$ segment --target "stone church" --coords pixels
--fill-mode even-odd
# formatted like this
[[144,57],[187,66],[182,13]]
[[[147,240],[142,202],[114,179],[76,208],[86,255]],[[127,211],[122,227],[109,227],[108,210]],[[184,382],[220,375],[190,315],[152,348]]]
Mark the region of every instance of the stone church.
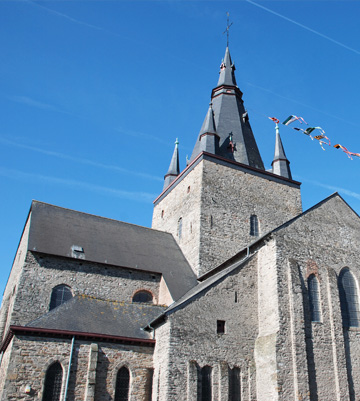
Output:
[[177,142],[165,180],[163,192],[154,200],[152,229],[33,201],[21,237],[3,297],[0,318],[0,400],[83,401],[181,401],[360,400],[360,319],[359,290],[360,218],[337,192],[306,211],[302,211],[299,182],[293,180],[278,128],[275,133],[275,151],[271,170],[265,170],[235,76],[235,68],[227,47],[217,85],[212,91],[210,105],[186,168],[180,172]]

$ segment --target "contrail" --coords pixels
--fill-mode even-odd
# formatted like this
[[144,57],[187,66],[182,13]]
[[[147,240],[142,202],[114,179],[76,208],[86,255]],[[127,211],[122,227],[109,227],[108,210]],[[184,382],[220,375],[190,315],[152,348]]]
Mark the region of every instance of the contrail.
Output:
[[251,0],[243,0],[270,13],[279,17],[300,27],[313,33],[342,47],[356,54],[360,55],[360,51],[359,51],[344,44],[313,29],[300,23],[289,18],[270,9],[255,2]]

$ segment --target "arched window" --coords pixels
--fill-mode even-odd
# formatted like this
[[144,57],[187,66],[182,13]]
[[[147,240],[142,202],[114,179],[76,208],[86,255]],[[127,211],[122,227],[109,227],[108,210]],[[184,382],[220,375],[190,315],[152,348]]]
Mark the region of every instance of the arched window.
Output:
[[340,273],[338,283],[342,317],[344,327],[359,327],[360,323],[360,313],[358,291],[357,284],[355,279],[353,275],[348,268],[344,268]]
[[45,401],[60,401],[62,382],[63,370],[61,365],[59,362],[55,362],[48,368],[45,379],[44,392],[42,400]]
[[258,219],[256,215],[251,215],[250,218],[250,235],[253,236],[258,236],[259,234],[259,226]]
[[211,401],[212,399],[212,389],[211,376],[212,368],[209,366],[204,366],[204,367],[200,369],[200,375],[198,385],[198,401]]
[[240,388],[241,390],[240,372],[240,368],[236,367],[233,367],[235,368],[229,370],[229,401],[241,401],[241,395]]
[[145,303],[151,303],[153,302],[153,298],[152,294],[148,291],[142,290],[143,291],[138,291],[138,292],[134,294],[132,301],[132,302]]
[[320,299],[319,282],[317,278],[314,274],[311,274],[308,278],[308,288],[309,302],[311,318],[311,321],[317,322],[321,322],[321,308]]
[[118,371],[116,379],[115,396],[114,401],[128,401],[129,399],[129,391],[130,377],[129,370],[125,367],[123,367]]
[[69,287],[65,285],[60,285],[55,287],[52,291],[50,303],[49,310],[51,310],[69,300],[73,297],[70,287]]
[[178,221],[178,237],[180,241],[182,234],[182,218],[180,217]]

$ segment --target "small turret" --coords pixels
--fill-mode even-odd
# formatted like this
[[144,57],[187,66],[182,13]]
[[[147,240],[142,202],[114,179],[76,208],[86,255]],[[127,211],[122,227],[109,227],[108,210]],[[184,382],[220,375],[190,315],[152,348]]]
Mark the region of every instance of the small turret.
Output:
[[216,132],[214,117],[214,115],[212,107],[212,103],[210,103],[209,108],[201,129],[199,137],[200,143],[200,152],[204,151],[208,153],[216,154],[218,149],[219,143],[219,137]]
[[274,158],[272,164],[272,173],[290,179],[292,179],[292,177],[289,165],[290,163],[285,154],[285,153],[279,132],[279,127],[277,123],[276,125],[276,134],[275,149]]
[[165,190],[175,179],[180,173],[179,162],[179,158],[178,145],[179,143],[177,138],[175,142],[175,147],[171,161],[169,167],[167,174],[164,177],[164,185],[163,190]]

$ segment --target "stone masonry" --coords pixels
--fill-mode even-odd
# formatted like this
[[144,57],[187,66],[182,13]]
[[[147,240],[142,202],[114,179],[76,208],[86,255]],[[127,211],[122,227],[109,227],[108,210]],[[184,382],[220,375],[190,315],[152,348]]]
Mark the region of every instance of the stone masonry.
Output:
[[[295,185],[269,174],[256,175],[252,169],[237,169],[236,165],[216,163],[213,159],[201,161],[195,167],[189,166],[190,171],[174,183],[170,191],[156,201],[154,209],[152,227],[172,233],[196,274],[200,276],[222,263],[257,238],[250,236],[250,216],[254,214],[258,217],[261,235],[278,226],[301,212],[301,201],[299,185]],[[179,239],[178,225],[180,217],[182,221],[182,233]]]

